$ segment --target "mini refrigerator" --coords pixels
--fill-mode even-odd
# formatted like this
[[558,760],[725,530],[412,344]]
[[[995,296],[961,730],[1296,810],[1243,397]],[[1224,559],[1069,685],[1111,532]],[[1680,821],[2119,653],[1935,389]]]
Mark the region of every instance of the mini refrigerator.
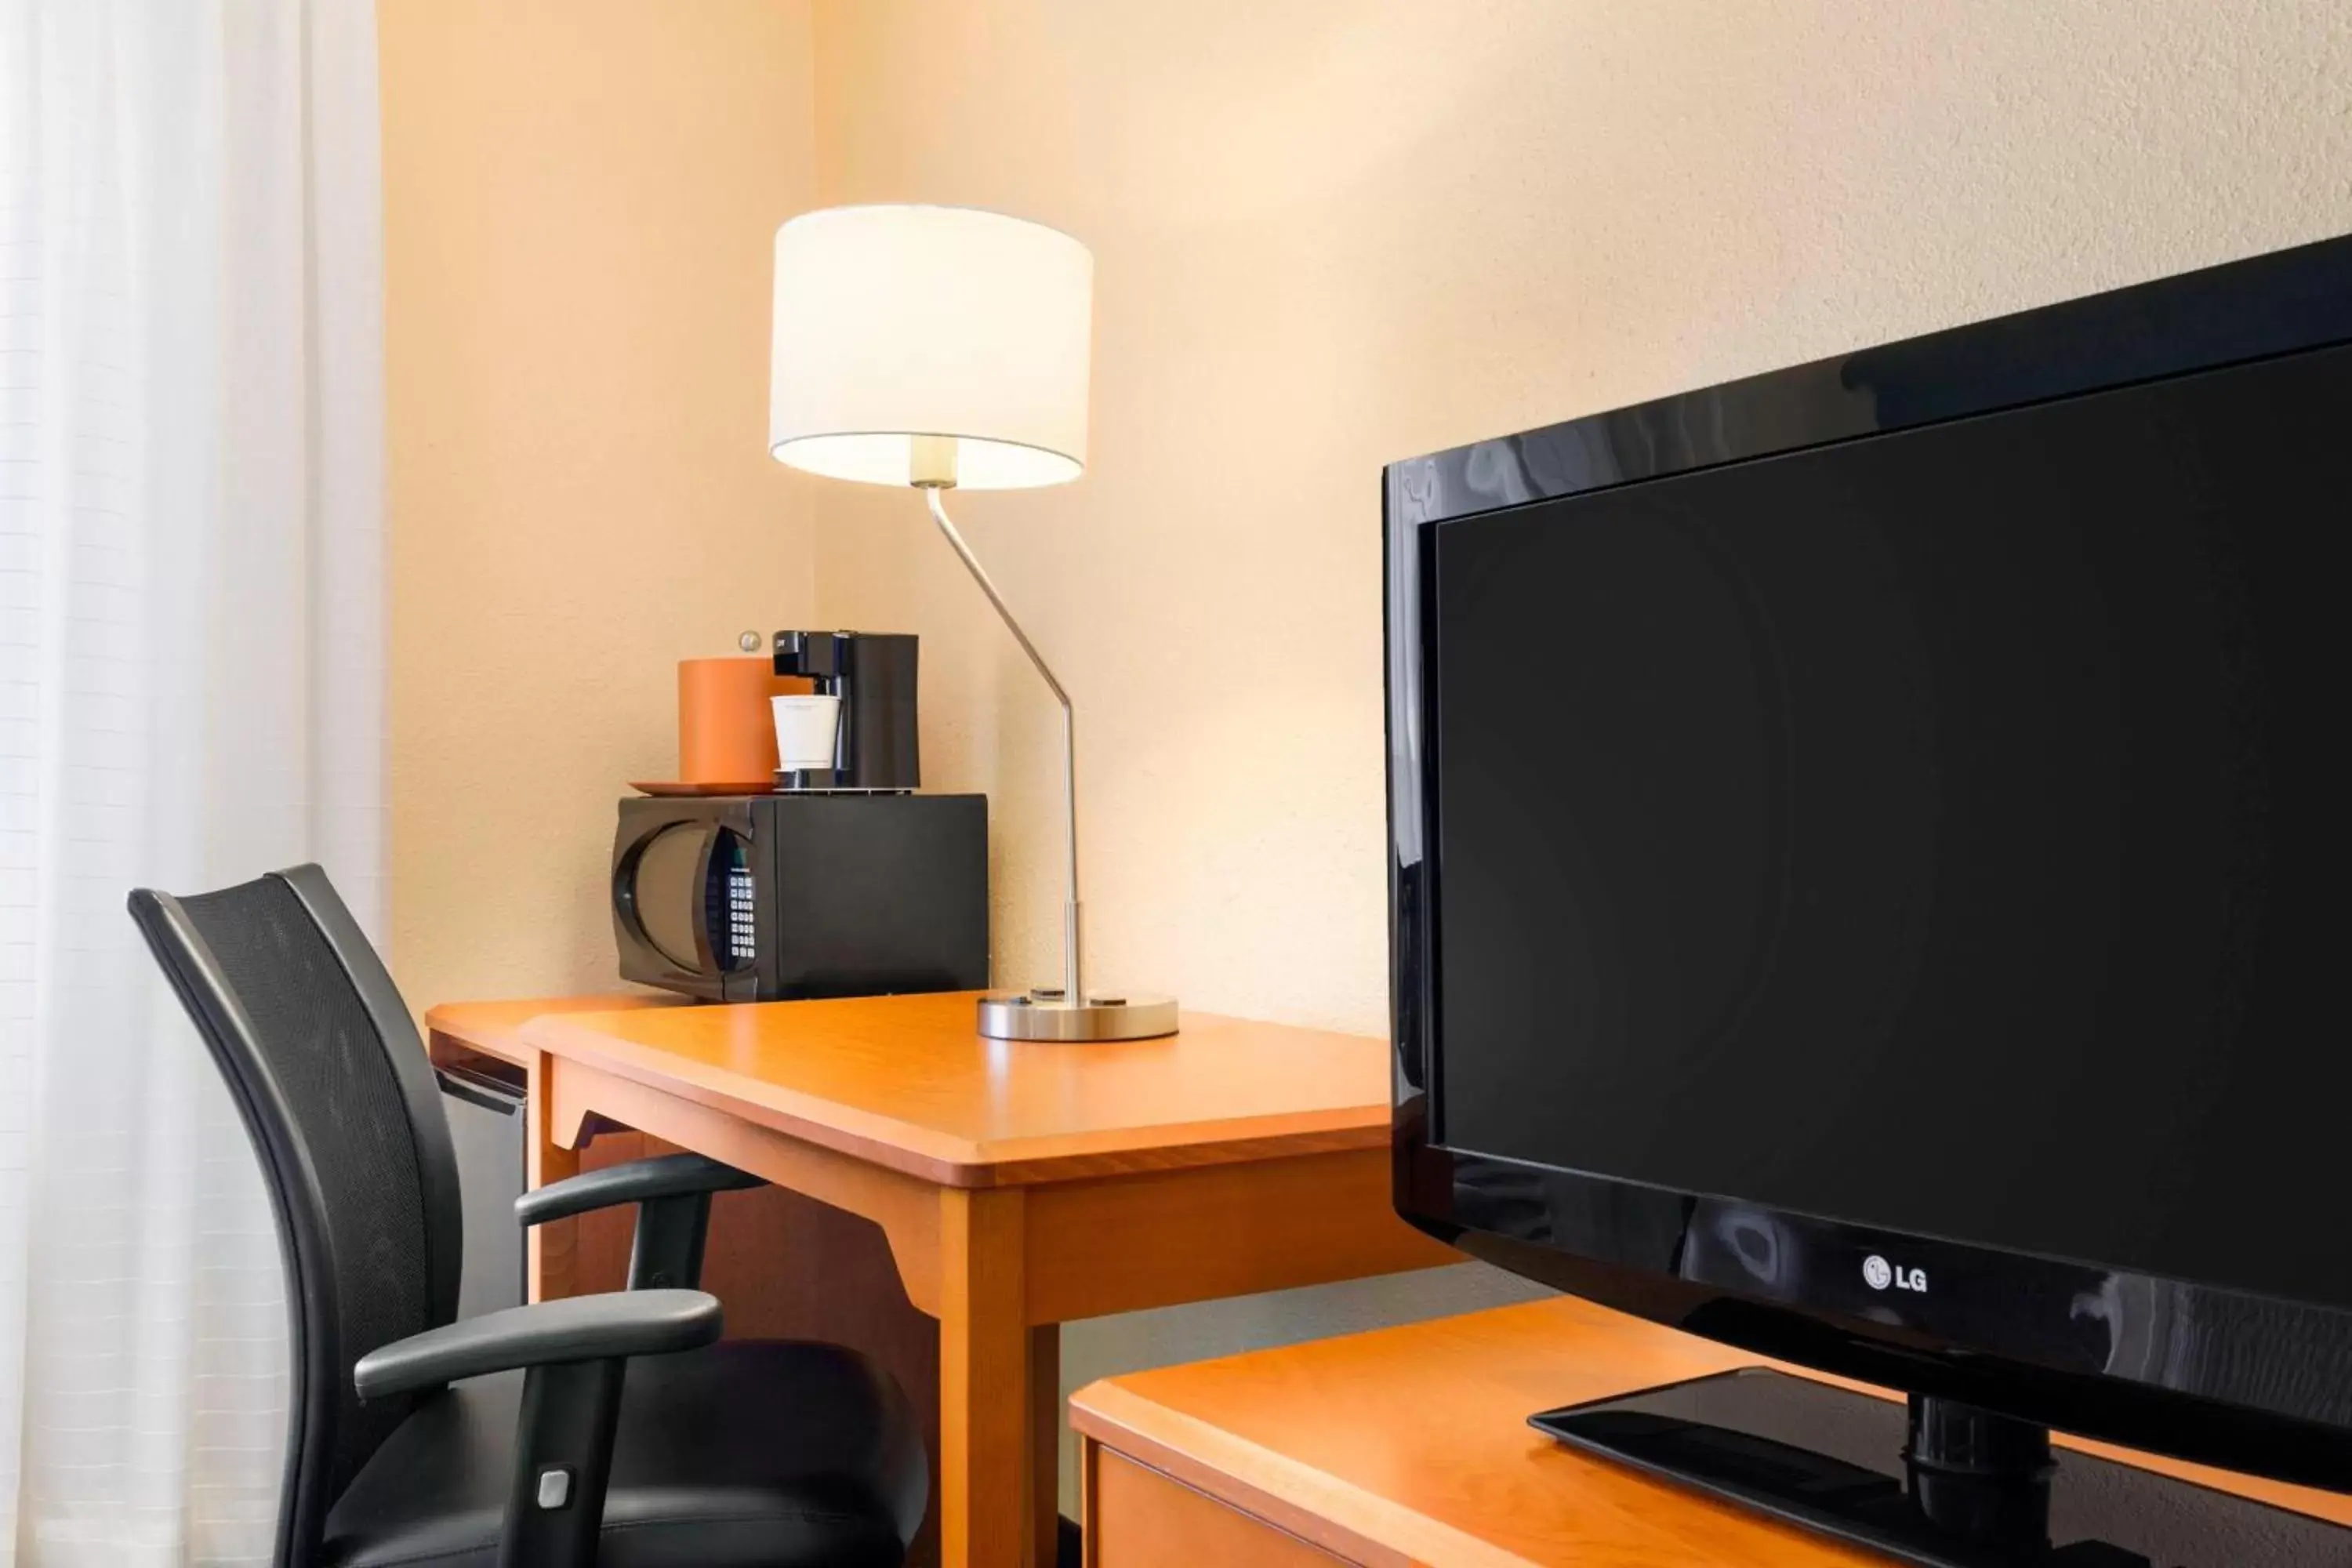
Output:
[[527,1161],[524,1072],[520,1067],[477,1058],[465,1065],[436,1069],[460,1179],[463,1245],[457,1317],[465,1319],[522,1304],[526,1294],[524,1236],[513,1206],[525,1189]]

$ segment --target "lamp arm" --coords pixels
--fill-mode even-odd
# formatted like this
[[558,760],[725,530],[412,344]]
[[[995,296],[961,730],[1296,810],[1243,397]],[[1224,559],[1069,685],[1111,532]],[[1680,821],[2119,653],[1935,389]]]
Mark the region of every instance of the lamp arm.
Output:
[[1027,637],[989,576],[946,512],[941,498],[943,485],[925,484],[923,488],[931,515],[939,528],[1051,691],[1061,709],[1067,865],[1064,942],[1064,994],[1069,1005],[1084,1006],[1083,973],[1075,754],[1075,720],[1072,700],[1035,646]]

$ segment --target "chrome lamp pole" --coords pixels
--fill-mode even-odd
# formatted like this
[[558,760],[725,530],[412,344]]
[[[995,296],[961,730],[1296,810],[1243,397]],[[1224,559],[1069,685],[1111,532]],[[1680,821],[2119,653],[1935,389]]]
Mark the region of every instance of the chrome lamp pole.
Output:
[[983,998],[981,1005],[980,1032],[993,1038],[1096,1041],[1149,1037],[1175,1033],[1179,1017],[1175,1001],[1167,997],[1090,994],[1085,985],[1084,942],[1078,845],[1074,706],[1069,696],[949,516],[940,496],[954,481],[933,477],[917,479],[939,529],[1055,699],[1061,716],[1063,805],[1066,832],[1066,897],[1063,927],[1064,955],[1062,985]]

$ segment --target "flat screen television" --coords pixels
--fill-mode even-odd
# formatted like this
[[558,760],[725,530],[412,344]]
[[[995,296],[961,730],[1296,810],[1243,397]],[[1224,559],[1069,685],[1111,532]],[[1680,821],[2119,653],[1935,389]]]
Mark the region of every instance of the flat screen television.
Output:
[[[2046,1468],[2046,1427],[2336,1489],[2352,1489],[2352,237],[2275,253],[1390,465],[1384,489],[1396,1204],[1406,1218],[1467,1252],[1594,1300],[1803,1365],[1911,1393],[1892,1413],[1912,1461],[1870,1508],[1938,1542],[1937,1484],[1990,1479],[1996,1512]],[[1865,1540],[1754,1472],[1864,1443],[1771,1376],[1739,1376],[1547,1423],[1571,1440]],[[1835,1468],[1789,1485],[1835,1490]]]

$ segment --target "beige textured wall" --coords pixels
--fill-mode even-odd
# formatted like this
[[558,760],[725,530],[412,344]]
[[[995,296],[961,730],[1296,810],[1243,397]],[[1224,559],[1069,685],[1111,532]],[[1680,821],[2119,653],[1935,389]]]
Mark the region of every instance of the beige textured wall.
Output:
[[804,621],[814,610],[809,489],[764,455],[771,235],[781,219],[811,205],[814,180],[810,11],[802,0],[384,0],[380,15],[386,217],[392,692],[391,896],[394,970],[410,1001],[617,989],[604,888],[614,802],[627,780],[673,775],[676,659],[733,651],[735,633]]
[[[2339,0],[2225,5],[2208,0],[1203,0],[1153,5],[1087,0],[820,0],[816,17],[821,195],[827,201],[930,200],[994,206],[1067,228],[1096,252],[1097,303],[1091,471],[1062,491],[955,498],[971,536],[1078,701],[1093,950],[1106,980],[1174,990],[1188,1005],[1374,1032],[1385,1028],[1378,476],[1384,461],[2352,227],[2352,11]],[[827,619],[919,630],[926,637],[929,781],[993,796],[1000,983],[1052,972],[1056,904],[1051,707],[908,497],[830,486],[817,496],[820,606]],[[1492,1300],[1498,1278],[1464,1270],[1074,1327],[1064,1363],[1070,1378]]]
[[[1375,1032],[1385,1027],[1378,489],[1383,461],[2352,227],[2352,9],[2339,0],[2218,5],[2207,0],[1198,0],[1174,6],[1069,0],[821,0],[817,12],[820,188],[826,202],[913,198],[995,206],[1067,228],[1095,249],[1097,300],[1091,470],[1063,490],[956,498],[970,534],[1078,701],[1093,947],[1105,980],[1173,990],[1191,1005]],[[934,784],[982,786],[995,797],[999,981],[1050,973],[1056,907],[1050,705],[908,498],[834,486],[818,497],[820,604],[828,618],[919,629],[935,678],[926,693]]]

